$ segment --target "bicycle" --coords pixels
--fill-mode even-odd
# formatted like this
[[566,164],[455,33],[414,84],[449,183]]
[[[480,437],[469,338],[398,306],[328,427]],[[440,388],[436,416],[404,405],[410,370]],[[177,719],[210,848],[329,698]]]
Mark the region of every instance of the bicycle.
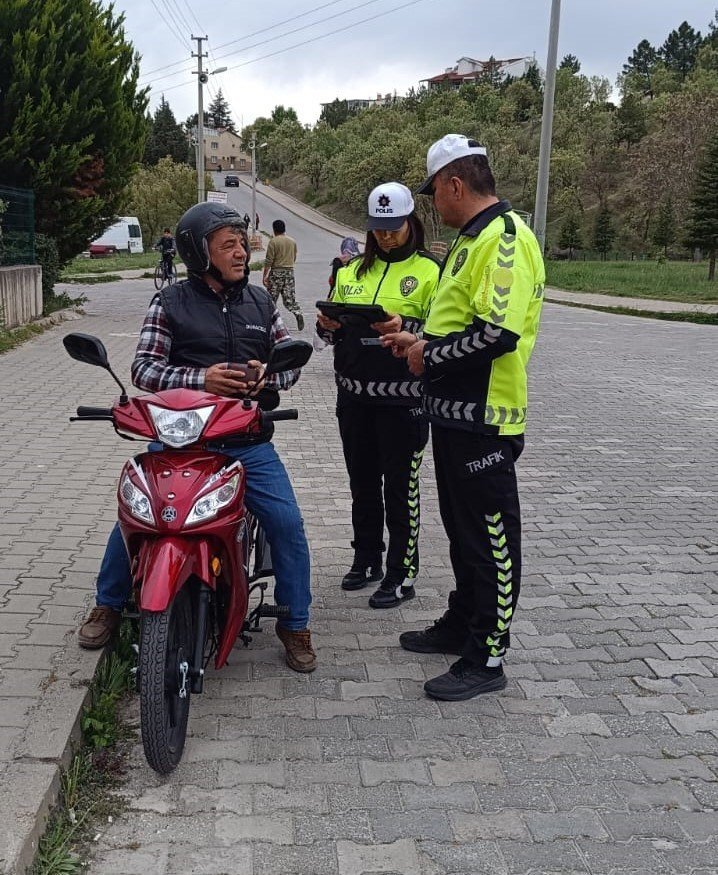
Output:
[[173,262],[169,275],[165,269],[164,255],[161,255],[154,272],[154,283],[155,287],[158,291],[162,289],[166,282],[169,285],[176,281],[177,277],[177,269]]

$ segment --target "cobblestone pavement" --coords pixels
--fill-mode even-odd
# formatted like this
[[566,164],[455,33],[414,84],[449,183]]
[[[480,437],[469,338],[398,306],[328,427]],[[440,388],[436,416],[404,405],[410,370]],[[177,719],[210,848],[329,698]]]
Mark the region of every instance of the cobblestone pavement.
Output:
[[[426,700],[421,683],[447,667],[447,658],[408,654],[397,647],[398,632],[425,625],[442,612],[451,582],[429,455],[422,470],[422,567],[416,600],[400,610],[376,612],[367,607],[367,593],[346,594],[337,585],[350,560],[349,499],[335,420],[330,353],[317,353],[286,402],[300,408],[300,422],[279,424],[277,443],[295,483],[311,543],[315,597],[312,624],[321,666],[311,677],[298,676],[285,667],[269,621],[248,650],[236,649],[226,670],[209,673],[204,694],[193,698],[187,750],[175,774],[162,780],[148,769],[138,744],[132,751],[127,813],[99,830],[90,875],[363,875],[494,875],[714,873],[718,872],[718,598],[716,389],[718,346],[714,327],[624,317],[547,305],[534,367],[528,445],[519,465],[524,515],[525,574],[504,692],[459,704]],[[102,336],[122,377],[127,378],[138,326],[152,291],[146,282],[128,281],[92,287],[84,319],[58,327],[0,359],[3,381],[0,591],[0,745],[5,769],[42,766],[43,753],[27,746],[28,721],[43,724],[36,707],[42,690],[74,688],[66,673],[52,677],[58,654],[77,653],[71,633],[90,594],[107,532],[114,517],[114,483],[129,447],[101,424],[69,425],[66,417],[78,403],[103,405],[115,392],[107,374],[69,360],[59,346],[62,334],[78,329]],[[325,285],[326,263],[306,249],[296,283],[307,313]]]

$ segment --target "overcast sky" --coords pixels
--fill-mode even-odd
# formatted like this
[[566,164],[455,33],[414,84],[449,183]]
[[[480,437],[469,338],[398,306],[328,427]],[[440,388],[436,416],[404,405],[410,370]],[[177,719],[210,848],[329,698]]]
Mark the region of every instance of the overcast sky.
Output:
[[[205,106],[221,86],[237,126],[250,123],[257,115],[268,115],[276,104],[295,107],[302,123],[314,123],[321,110],[320,104],[338,98],[368,98],[391,92],[400,93],[452,65],[463,55],[479,59],[532,56],[544,67],[551,0],[385,0],[275,0],[268,2],[233,3],[221,0],[115,0],[115,10],[126,15],[126,35],[141,55],[142,84],[152,85],[150,108],[155,108],[163,91],[179,122],[197,110],[196,59],[190,59],[191,35],[209,36],[206,70],[227,65],[229,71],[211,77],[205,91]],[[570,52],[580,58],[583,74],[607,76],[613,84],[627,57],[643,37],[660,46],[669,32],[685,20],[704,33],[718,5],[718,0],[563,0],[558,58]]]

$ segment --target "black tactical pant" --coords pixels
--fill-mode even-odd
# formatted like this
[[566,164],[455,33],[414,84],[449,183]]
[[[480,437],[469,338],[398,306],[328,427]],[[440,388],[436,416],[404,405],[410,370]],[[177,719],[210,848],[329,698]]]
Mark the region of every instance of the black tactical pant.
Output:
[[521,527],[519,498],[514,464],[523,449],[524,436],[500,437],[473,434],[432,424],[432,441],[441,517],[450,543],[450,555],[456,586],[449,596],[449,608],[445,617],[458,642],[464,642],[463,656],[473,664],[492,667],[499,666],[510,641],[509,628],[518,602],[521,574]]
[[352,543],[357,561],[366,564],[378,563],[385,547],[383,537],[385,520],[389,536],[386,567],[394,579],[415,578],[419,568],[418,542],[420,517],[419,470],[429,431],[428,423],[419,409],[393,405],[372,405],[340,399],[337,405],[337,414],[352,496],[352,520],[354,536]]

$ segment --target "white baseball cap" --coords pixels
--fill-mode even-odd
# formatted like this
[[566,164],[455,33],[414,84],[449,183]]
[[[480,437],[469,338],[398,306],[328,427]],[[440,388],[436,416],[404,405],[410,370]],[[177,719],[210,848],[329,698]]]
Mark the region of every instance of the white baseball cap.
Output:
[[455,160],[472,155],[487,155],[487,150],[476,141],[461,134],[448,134],[431,145],[427,154],[427,178],[416,191],[417,194],[431,194],[431,184],[435,175],[443,168]]
[[368,196],[368,215],[367,226],[368,230],[398,230],[414,210],[414,201],[410,189],[401,183],[395,182],[388,182],[375,187]]

